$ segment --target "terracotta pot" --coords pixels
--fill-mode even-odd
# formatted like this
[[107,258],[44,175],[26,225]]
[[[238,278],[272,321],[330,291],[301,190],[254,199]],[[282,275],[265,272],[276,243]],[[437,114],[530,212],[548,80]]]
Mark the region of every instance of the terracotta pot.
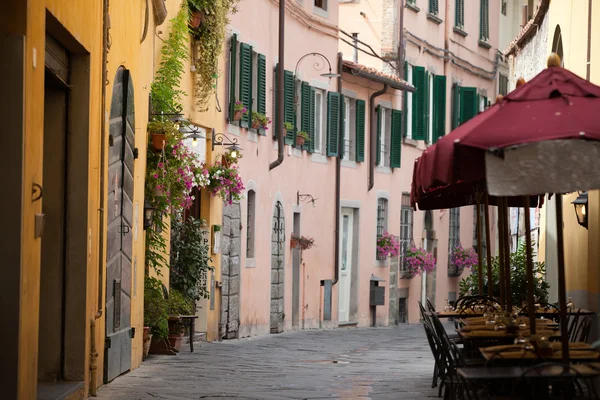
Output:
[[183,338],[183,333],[177,335],[171,334],[165,339],[152,340],[150,344],[149,353],[152,354],[159,354],[174,355],[178,353],[181,347],[182,342]]
[[165,196],[165,192],[157,187],[155,187],[154,191],[154,195],[157,197],[163,197]]
[[153,336],[150,332],[150,328],[148,327],[144,327],[143,346],[143,358],[145,358],[148,356],[150,348],[152,336]]
[[257,122],[253,121],[252,125],[252,129],[260,129],[261,127],[261,126],[260,122]]
[[242,111],[236,111],[234,112],[233,121],[237,121],[241,120],[241,119],[243,115]]
[[296,138],[296,144],[299,146],[303,146],[306,140],[304,137],[299,136],[297,137]]
[[166,135],[164,134],[152,133],[152,144],[155,150],[160,151],[162,151],[164,148]]
[[205,17],[203,13],[199,11],[193,11],[191,17],[190,23],[191,27],[195,29],[199,27],[202,22],[204,21]]

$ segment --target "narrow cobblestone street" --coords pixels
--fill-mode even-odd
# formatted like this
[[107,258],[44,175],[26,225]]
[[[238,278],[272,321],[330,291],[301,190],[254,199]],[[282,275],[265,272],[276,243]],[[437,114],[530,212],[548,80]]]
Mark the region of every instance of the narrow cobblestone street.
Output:
[[196,343],[193,354],[186,345],[178,356],[151,356],[137,369],[102,387],[99,391],[99,399],[257,399],[424,399],[436,397],[436,389],[431,389],[433,359],[421,324],[387,328],[341,329],[322,331],[305,331],[214,343]]

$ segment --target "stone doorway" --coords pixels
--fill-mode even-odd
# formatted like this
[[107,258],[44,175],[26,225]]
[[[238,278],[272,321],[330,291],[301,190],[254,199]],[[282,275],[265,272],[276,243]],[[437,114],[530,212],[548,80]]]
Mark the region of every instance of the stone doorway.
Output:
[[221,265],[222,270],[221,273],[222,287],[221,292],[221,306],[220,335],[221,339],[230,339],[237,338],[239,334],[239,321],[240,323],[239,313],[240,263],[241,241],[240,237],[241,225],[240,203],[226,204],[225,202],[223,210],[223,222],[221,242],[222,246]]
[[284,287],[285,243],[285,223],[284,212],[282,204],[278,200],[273,214],[272,227],[272,232],[271,281],[270,322],[270,333],[279,333],[283,332],[283,322],[285,317],[284,310]]

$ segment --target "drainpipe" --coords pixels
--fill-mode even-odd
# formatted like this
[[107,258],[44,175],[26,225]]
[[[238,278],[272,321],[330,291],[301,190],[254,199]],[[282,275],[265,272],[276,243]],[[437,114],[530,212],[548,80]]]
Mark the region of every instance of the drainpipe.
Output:
[[404,79],[404,48],[403,44],[404,38],[404,0],[399,0],[399,27],[398,48],[397,52],[398,64],[397,69],[399,78]]
[[377,151],[377,118],[375,114],[375,99],[380,96],[386,93],[388,88],[388,84],[384,84],[383,88],[378,91],[373,93],[370,97],[369,109],[370,123],[370,136],[369,143],[370,153],[369,166],[368,187],[368,191],[372,190],[374,186],[374,176],[376,159]]
[[592,0],[589,0],[588,5],[588,26],[587,49],[587,61],[586,80],[590,82],[591,66],[591,39],[592,17]]
[[[339,239],[340,225],[340,214],[341,210],[340,206],[341,188],[341,157],[344,144],[342,141],[338,147],[339,154],[336,158],[336,171],[335,194],[335,208],[336,212],[335,217],[335,236],[334,241],[335,245],[334,266],[334,279],[332,282],[332,286],[338,282],[339,278],[339,270],[340,266],[339,249],[340,243]],[[339,51],[337,59],[337,72],[339,76],[337,79],[337,89],[341,97],[342,89],[342,77],[343,55]],[[339,123],[338,132],[342,132],[343,124],[343,117],[341,114],[337,122]]]
[[101,108],[101,129],[100,133],[101,139],[100,150],[100,197],[99,218],[99,238],[98,267],[98,278],[97,311],[91,322],[90,371],[90,396],[97,396],[97,361],[98,353],[96,347],[96,322],[103,314],[103,262],[102,251],[104,243],[104,209],[105,193],[104,186],[105,166],[104,162],[105,158],[107,138],[106,137],[106,119],[105,115],[106,95],[107,71],[108,38],[109,20],[109,0],[103,0],[103,51],[102,55]]
[[284,93],[284,59],[285,22],[285,0],[279,0],[279,60],[277,70],[277,93],[276,100],[279,105],[277,112],[277,118],[276,131],[278,135],[278,156],[277,160],[271,163],[269,167],[270,171],[282,164],[284,157],[284,136],[283,132],[284,116],[284,109],[283,105]]

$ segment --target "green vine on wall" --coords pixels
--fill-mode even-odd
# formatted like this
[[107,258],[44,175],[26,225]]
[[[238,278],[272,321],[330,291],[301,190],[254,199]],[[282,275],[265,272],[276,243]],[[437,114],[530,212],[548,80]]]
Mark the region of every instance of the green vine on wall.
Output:
[[203,21],[198,28],[192,30],[192,35],[195,39],[195,60],[194,65],[196,70],[195,83],[195,95],[199,111],[207,111],[209,101],[216,89],[216,81],[220,74],[219,67],[219,58],[225,46],[225,31],[226,27],[229,23],[229,15],[237,12],[237,5],[240,0],[188,0],[191,10],[199,10],[204,13],[204,17]]

